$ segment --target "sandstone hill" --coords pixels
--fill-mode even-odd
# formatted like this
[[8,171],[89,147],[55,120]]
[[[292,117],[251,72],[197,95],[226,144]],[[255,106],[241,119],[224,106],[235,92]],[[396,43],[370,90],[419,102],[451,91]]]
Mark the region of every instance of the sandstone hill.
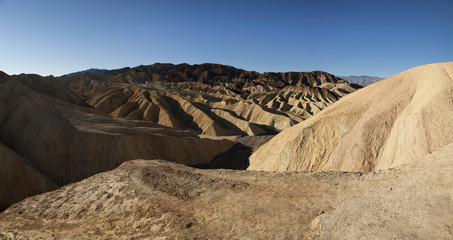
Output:
[[191,130],[199,134],[215,136],[242,135],[259,135],[281,131],[294,125],[314,115],[343,96],[356,90],[360,86],[351,84],[330,74],[319,71],[312,72],[260,73],[247,71],[219,64],[187,65],[155,64],[148,66],[142,66],[108,71],[104,70],[83,72],[64,76],[58,80],[84,97],[89,105],[114,117],[124,117],[132,119],[149,121],[173,128]]
[[453,148],[451,144],[442,149],[417,161],[401,167],[363,174],[358,173],[328,172],[319,173],[295,172],[290,173],[195,169],[165,161],[136,160],[124,163],[116,170],[96,175],[77,183],[65,186],[55,191],[32,197],[14,205],[0,214],[0,238],[21,239],[35,238],[52,239],[214,239],[448,239],[453,238],[453,198],[452,194]]
[[364,172],[395,167],[417,160],[424,156],[434,152],[453,142],[453,62],[423,65],[393,76],[355,92],[341,99],[313,117],[293,127],[282,132],[256,151],[250,158],[250,170],[283,171],[301,170],[320,171],[355,171]]

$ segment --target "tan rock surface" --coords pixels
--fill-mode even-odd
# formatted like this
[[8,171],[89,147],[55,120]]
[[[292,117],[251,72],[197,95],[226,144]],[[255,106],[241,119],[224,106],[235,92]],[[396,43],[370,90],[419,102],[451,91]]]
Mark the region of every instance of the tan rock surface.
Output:
[[344,97],[313,117],[293,127],[282,132],[255,152],[250,159],[250,170],[284,171],[301,170],[319,171],[324,170],[347,171],[359,171],[364,172],[398,166],[415,160],[435,151],[452,142],[453,138],[453,79],[453,62],[448,63],[430,64],[411,69],[371,85]]
[[153,122],[176,129],[190,129],[200,134],[217,136],[240,135],[256,135],[266,133],[268,128],[273,128],[279,130],[283,128],[287,128],[302,120],[302,118],[292,115],[267,109],[252,102],[230,98],[219,98],[192,92],[182,92],[178,89],[166,88],[158,84],[153,84],[154,88],[147,86],[132,86],[128,85],[112,89],[114,90],[100,91],[100,95],[95,95],[87,100],[87,103],[100,110],[109,114],[114,117],[126,117],[130,119],[143,120]]
[[150,161],[138,160],[125,163],[115,170],[99,174],[77,183],[66,186],[58,190],[27,199],[13,206],[0,214],[0,236],[4,238],[22,239],[33,238],[75,239],[98,239],[113,238],[126,239],[139,238],[164,239],[168,238],[189,239],[367,239],[453,239],[453,195],[451,190],[453,186],[453,145],[449,145],[438,152],[399,168],[361,174],[357,173],[327,172],[316,173],[302,172],[285,173],[223,170],[202,170],[162,161]]

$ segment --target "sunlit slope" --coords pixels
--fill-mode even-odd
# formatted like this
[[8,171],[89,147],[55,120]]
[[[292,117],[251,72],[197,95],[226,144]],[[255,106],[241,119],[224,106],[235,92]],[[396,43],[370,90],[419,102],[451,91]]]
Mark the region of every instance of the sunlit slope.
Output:
[[292,170],[314,170],[362,171],[364,172],[398,166],[418,159],[425,155],[431,153],[452,142],[453,138],[453,62],[432,64],[416,67],[381,81],[348,95],[313,117],[299,124],[280,133],[251,156],[249,170],[285,171]]

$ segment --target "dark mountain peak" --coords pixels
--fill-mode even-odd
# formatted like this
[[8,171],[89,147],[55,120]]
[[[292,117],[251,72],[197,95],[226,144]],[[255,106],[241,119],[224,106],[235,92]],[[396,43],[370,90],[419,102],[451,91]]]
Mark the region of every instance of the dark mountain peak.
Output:
[[0,83],[2,83],[8,79],[9,77],[9,75],[4,72],[0,71]]
[[8,77],[9,75],[2,71],[0,71],[0,77]]

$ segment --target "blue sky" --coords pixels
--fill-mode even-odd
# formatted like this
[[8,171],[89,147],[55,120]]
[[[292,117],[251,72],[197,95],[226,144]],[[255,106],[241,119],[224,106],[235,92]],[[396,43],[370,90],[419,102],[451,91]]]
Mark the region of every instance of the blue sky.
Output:
[[208,62],[225,64],[248,70],[263,71],[305,71],[322,70],[338,75],[373,75],[387,77],[415,66],[437,62],[453,61],[453,0],[409,1],[329,1],[325,0],[311,1],[224,1],[220,0],[152,1],[54,0],[0,0],[0,69],[8,74],[33,73],[44,75],[58,75],[90,68],[105,68],[110,69],[159,62],[198,64]]

